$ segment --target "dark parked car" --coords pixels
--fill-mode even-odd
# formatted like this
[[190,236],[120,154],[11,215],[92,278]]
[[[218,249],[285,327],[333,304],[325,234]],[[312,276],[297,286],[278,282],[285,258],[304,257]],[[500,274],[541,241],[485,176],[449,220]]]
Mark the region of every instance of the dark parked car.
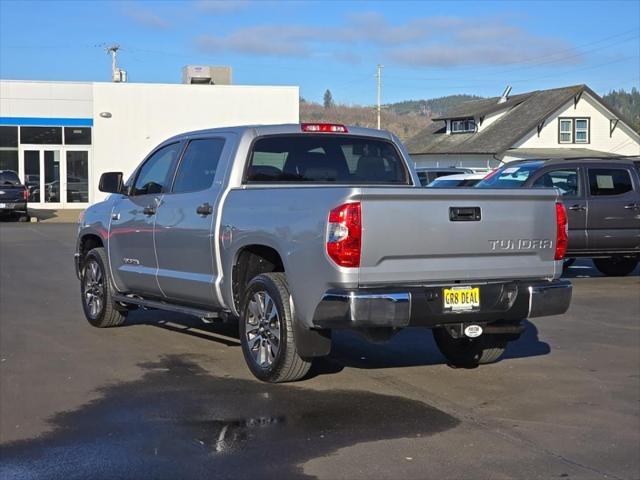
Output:
[[420,181],[422,186],[427,186],[436,179],[443,176],[458,174],[470,173],[474,173],[473,169],[466,168],[448,167],[425,167],[421,168],[419,167],[415,169]]
[[640,259],[640,162],[639,158],[618,157],[603,159],[572,159],[526,160],[511,162],[497,170],[477,184],[476,188],[554,187],[559,189],[568,214],[569,238],[567,258],[591,257],[597,269],[607,275],[621,276],[633,272]]
[[23,185],[17,173],[11,170],[0,170],[0,213],[3,216],[9,215],[17,217],[21,221],[28,221],[27,206],[28,191],[27,187]]

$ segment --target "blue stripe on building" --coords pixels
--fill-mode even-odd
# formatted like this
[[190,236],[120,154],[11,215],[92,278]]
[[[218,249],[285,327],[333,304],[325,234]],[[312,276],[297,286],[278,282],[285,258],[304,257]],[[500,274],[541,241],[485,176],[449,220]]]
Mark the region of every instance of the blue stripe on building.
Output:
[[68,127],[77,126],[93,127],[93,118],[56,118],[34,117],[0,117],[0,125],[23,126],[70,126]]

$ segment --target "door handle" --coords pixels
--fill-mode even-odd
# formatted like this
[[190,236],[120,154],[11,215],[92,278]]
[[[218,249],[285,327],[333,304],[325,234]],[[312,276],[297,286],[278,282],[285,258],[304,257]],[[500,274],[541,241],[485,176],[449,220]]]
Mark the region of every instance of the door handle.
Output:
[[143,209],[143,213],[146,215],[150,216],[155,214],[156,212],[156,207],[154,206],[148,206]]
[[625,205],[624,209],[634,209],[632,210],[640,209],[640,205],[636,203],[632,203],[632,204]]
[[583,205],[573,205],[569,207],[569,210],[576,211],[585,211],[586,209],[587,208]]
[[206,203],[203,204],[197,207],[196,212],[197,214],[206,216],[207,215],[211,215],[213,212],[213,206],[206,202]]

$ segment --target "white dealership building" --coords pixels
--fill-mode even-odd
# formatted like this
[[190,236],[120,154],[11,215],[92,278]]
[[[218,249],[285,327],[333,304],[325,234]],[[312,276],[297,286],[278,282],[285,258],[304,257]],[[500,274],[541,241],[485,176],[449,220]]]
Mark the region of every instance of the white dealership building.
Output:
[[0,80],[0,170],[15,170],[28,187],[30,208],[83,208],[105,197],[97,188],[100,175],[107,171],[123,171],[126,178],[154,146],[171,136],[185,131],[246,124],[298,123],[299,117],[299,90],[297,86],[271,86],[61,82]]

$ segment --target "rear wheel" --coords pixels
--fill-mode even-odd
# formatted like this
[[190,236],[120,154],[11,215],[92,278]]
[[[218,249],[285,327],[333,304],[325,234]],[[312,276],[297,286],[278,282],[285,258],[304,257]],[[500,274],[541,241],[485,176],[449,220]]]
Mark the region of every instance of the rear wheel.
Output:
[[293,381],[303,378],[310,369],[311,362],[301,358],[298,354],[294,336],[294,320],[291,309],[289,292],[284,273],[275,272],[258,275],[248,285],[241,304],[240,325],[240,336],[244,357],[252,373],[260,380],[273,383]]
[[598,270],[605,275],[610,276],[625,276],[633,272],[639,263],[638,259],[621,257],[612,257],[610,258],[594,258],[593,263]]
[[446,328],[441,327],[433,329],[434,338],[439,349],[450,365],[465,368],[472,368],[482,364],[487,364],[496,362],[504,352],[508,341],[505,335],[484,334],[476,338],[471,338],[464,336],[460,338],[454,338]]
[[114,290],[109,279],[106,254],[103,248],[94,248],[88,252],[82,264],[81,277],[81,286],[82,304],[85,315],[90,324],[96,327],[112,327],[122,325],[126,319],[127,309],[112,299]]

